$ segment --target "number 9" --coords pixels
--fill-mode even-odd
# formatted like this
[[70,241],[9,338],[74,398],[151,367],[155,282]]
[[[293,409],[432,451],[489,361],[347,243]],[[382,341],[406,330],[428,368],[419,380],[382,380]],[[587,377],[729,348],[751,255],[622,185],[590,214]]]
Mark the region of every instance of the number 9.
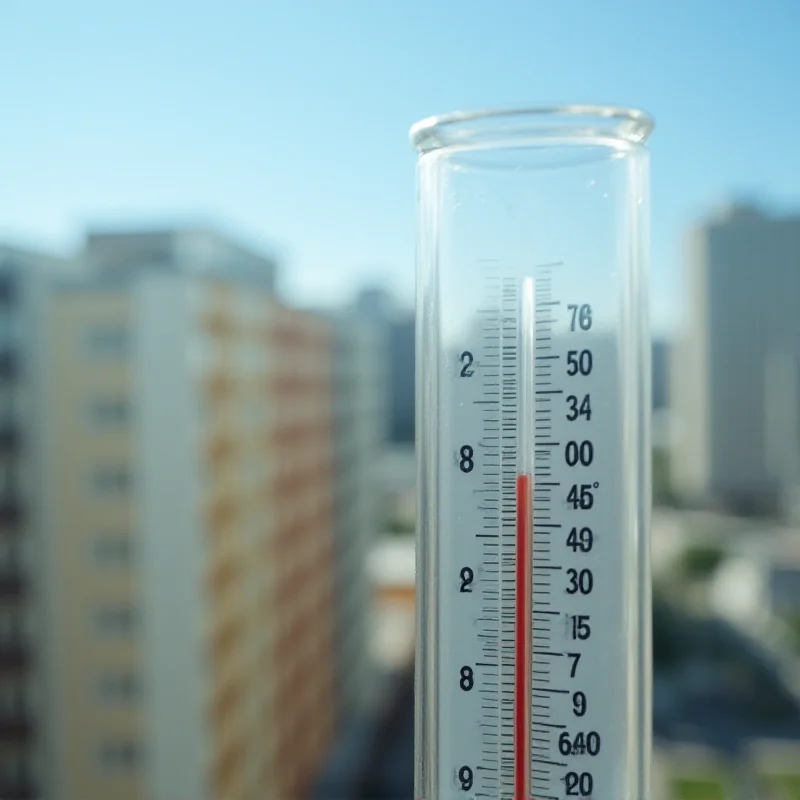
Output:
[[467,791],[471,789],[473,785],[473,772],[467,765],[460,768],[458,774],[458,778],[461,783],[461,788],[463,791]]

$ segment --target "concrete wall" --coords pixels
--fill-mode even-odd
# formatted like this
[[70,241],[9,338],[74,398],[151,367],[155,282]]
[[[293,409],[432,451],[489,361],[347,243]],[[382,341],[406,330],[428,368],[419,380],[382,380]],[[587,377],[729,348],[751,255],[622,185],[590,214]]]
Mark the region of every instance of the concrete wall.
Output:
[[139,478],[140,520],[139,528],[143,623],[143,665],[146,676],[146,736],[148,761],[142,799],[165,800],[181,797],[210,798],[203,764],[209,748],[203,711],[207,685],[203,658],[205,606],[202,592],[204,568],[204,541],[200,513],[200,462],[198,405],[188,354],[195,330],[187,282],[180,277],[149,275],[140,281],[135,297],[137,343],[134,381],[138,400],[136,465]]

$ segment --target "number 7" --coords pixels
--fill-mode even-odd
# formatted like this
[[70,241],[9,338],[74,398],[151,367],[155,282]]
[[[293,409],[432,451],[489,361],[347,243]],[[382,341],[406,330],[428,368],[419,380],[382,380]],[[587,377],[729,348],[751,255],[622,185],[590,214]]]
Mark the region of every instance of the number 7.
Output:
[[570,678],[574,678],[576,673],[577,667],[581,657],[581,653],[567,653],[567,657],[574,659],[572,665],[571,664]]
[[567,307],[569,312],[570,311],[572,315],[570,325],[570,332],[575,330],[576,317],[579,305],[575,304],[569,304]]

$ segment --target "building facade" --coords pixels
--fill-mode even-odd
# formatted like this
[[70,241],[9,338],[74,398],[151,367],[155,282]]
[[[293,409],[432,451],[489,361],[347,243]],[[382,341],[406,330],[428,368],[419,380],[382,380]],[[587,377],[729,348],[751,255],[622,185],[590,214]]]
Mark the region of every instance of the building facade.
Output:
[[41,363],[40,319],[45,287],[51,275],[70,273],[75,265],[67,260],[8,246],[0,247],[0,797],[17,800],[40,797],[45,779],[47,756],[42,719],[48,711],[43,684],[44,656],[40,634],[45,623],[41,601],[44,580],[39,567],[42,551],[39,483],[42,430],[39,415]]
[[59,800],[130,799],[303,797],[330,745],[339,708],[335,640],[337,621],[334,338],[329,321],[279,305],[272,295],[271,280],[255,280],[247,268],[189,270],[161,244],[138,263],[129,237],[119,264],[107,254],[115,250],[106,236],[101,259],[95,242],[91,278],[59,283],[50,294],[46,316],[46,436],[43,473],[47,638],[47,736],[50,752],[44,796]]
[[800,317],[795,310],[800,292],[800,217],[772,218],[750,208],[735,208],[691,232],[687,262],[685,315],[681,338],[671,355],[671,404],[677,422],[671,466],[673,488],[685,499],[714,502],[742,511],[768,511],[778,508],[800,482],[800,404],[798,400],[798,366],[800,362]]
[[388,292],[382,289],[365,289],[358,295],[353,312],[356,317],[375,326],[382,331],[386,344],[388,399],[388,440],[394,444],[413,444],[415,436],[415,317],[413,311],[398,308]]
[[386,437],[387,419],[388,379],[386,333],[383,327],[363,320],[347,318],[334,321],[334,426],[335,512],[336,678],[339,701],[337,719],[341,728],[369,712],[375,689],[374,666],[370,651],[370,634],[373,606],[366,567],[368,556],[380,533],[382,509],[379,474],[377,469]]

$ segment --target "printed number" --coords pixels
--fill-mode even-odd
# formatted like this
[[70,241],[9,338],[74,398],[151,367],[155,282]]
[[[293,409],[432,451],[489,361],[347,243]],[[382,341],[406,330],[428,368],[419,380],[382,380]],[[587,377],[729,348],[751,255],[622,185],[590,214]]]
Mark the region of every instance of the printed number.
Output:
[[465,691],[471,691],[474,685],[474,676],[472,668],[468,666],[463,666],[460,671],[460,688]]
[[572,639],[587,640],[591,634],[591,629],[588,623],[591,615],[574,615],[571,617],[572,623]]
[[573,552],[579,551],[586,553],[591,551],[593,544],[593,533],[591,529],[587,527],[582,527],[579,532],[577,527],[573,527],[570,532],[566,540],[567,546],[571,548]]
[[584,416],[588,422],[591,420],[591,410],[590,395],[586,394],[579,404],[577,396],[573,395],[569,395],[566,399],[569,406],[569,411],[566,416],[568,421],[576,421],[580,416]]
[[586,714],[586,695],[582,692],[578,691],[573,694],[572,698],[574,715],[580,717]]
[[567,503],[571,505],[573,509],[578,509],[587,510],[593,508],[594,498],[591,484],[582,484],[580,485],[574,484],[569,491],[567,497]]
[[474,452],[472,447],[468,445],[465,445],[460,448],[460,459],[459,466],[462,472],[467,473],[471,472],[474,467],[474,463],[473,458]]
[[567,572],[571,584],[567,590],[567,594],[575,594],[579,592],[584,595],[591,594],[593,587],[593,575],[590,569],[583,569],[579,571],[571,567]]
[[592,326],[592,308],[587,302],[580,306],[571,303],[567,306],[567,310],[572,312],[572,318],[568,326],[571,331],[575,331],[575,322],[577,321],[578,325],[582,331],[588,331]]
[[559,752],[563,755],[582,755],[587,754],[591,756],[595,756],[599,754],[601,741],[600,736],[597,732],[593,731],[585,734],[581,731],[575,735],[573,740],[566,731],[560,735],[558,740]]
[[567,653],[567,656],[573,660],[571,667],[570,674],[570,678],[574,678],[576,674],[577,667],[581,657],[581,653]]
[[572,314],[570,326],[570,331],[575,331],[576,319],[581,330],[589,330],[592,325],[592,312],[590,304],[576,305],[578,304],[569,304],[567,308]]
[[569,467],[574,467],[579,464],[583,466],[588,466],[592,463],[594,451],[592,441],[586,440],[580,443],[573,441],[568,442],[565,449],[565,458],[566,462]]
[[586,376],[591,373],[593,362],[591,350],[570,350],[567,354],[567,375],[572,376],[579,374]]
[[565,777],[566,796],[575,796],[588,797],[592,794],[593,788],[593,778],[591,773],[585,772],[579,774],[575,772],[568,772]]
[[468,567],[463,567],[460,572],[461,583],[460,590],[461,593],[472,593],[471,585],[474,579],[474,573],[472,569]]
[[463,766],[459,769],[458,778],[461,784],[461,788],[463,791],[467,791],[473,787],[473,771],[467,766]]
[[468,378],[474,376],[474,370],[471,368],[474,360],[473,355],[470,351],[463,351],[459,358],[463,366],[462,367],[459,376]]

